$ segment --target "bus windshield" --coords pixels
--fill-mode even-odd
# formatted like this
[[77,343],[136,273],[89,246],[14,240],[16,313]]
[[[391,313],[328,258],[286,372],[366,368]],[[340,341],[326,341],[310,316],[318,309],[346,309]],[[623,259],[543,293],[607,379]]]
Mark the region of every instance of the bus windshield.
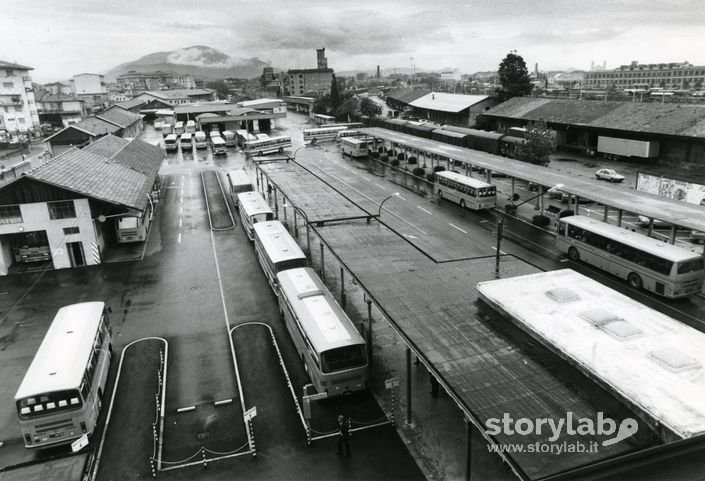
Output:
[[73,410],[81,408],[82,404],[81,396],[78,390],[67,390],[43,394],[33,397],[24,398],[17,401],[17,408],[20,419],[27,419],[44,415],[53,414],[62,411]]
[[685,274],[693,272],[702,271],[705,267],[703,258],[698,258],[692,260],[679,263],[677,273],[680,274]]
[[321,358],[321,364],[322,372],[328,373],[365,366],[367,362],[365,352],[364,345],[358,344],[336,348],[323,352]]

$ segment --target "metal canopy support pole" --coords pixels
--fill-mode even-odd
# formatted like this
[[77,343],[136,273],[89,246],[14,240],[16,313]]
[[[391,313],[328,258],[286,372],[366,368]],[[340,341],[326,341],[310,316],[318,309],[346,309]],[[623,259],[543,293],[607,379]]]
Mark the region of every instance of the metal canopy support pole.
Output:
[[617,223],[618,227],[621,227],[622,223],[623,211],[622,209],[618,209],[618,216]]
[[492,176],[492,172],[490,169],[486,169],[486,181],[487,183],[491,183]]
[[513,196],[515,193],[515,184],[516,178],[512,177],[511,180],[511,195]]
[[604,209],[603,218],[603,222],[606,222],[607,224],[609,217],[609,206],[605,204]]
[[306,255],[309,263],[312,263],[311,249],[310,240],[310,226],[308,221],[305,217],[306,224],[306,228],[307,248]]
[[472,444],[473,426],[469,419],[465,418],[466,432],[466,438],[467,440],[466,444],[467,448],[466,459],[466,473],[465,477],[466,481],[471,481],[472,465]]
[[325,280],[325,273],[324,252],[324,244],[321,242],[319,242],[320,249],[321,263],[320,276],[323,281]]
[[273,190],[274,194],[275,214],[275,219],[278,219],[279,217],[278,198],[277,194],[277,190],[275,187]]
[[675,226],[677,225],[672,225],[671,227],[670,240],[670,244],[675,244],[677,227]]
[[366,297],[367,309],[367,313],[368,323],[366,331],[366,343],[368,355],[368,365],[371,370],[373,365],[372,344],[373,335],[372,328],[372,304],[370,300]]
[[260,176],[263,174],[257,165],[258,164],[255,164],[256,170],[256,177],[257,191],[260,191],[260,193],[262,189],[260,187]]
[[344,310],[346,306],[345,282],[345,273],[343,268],[341,265],[340,269],[340,273],[341,283],[340,289],[341,305]]
[[287,201],[286,197],[282,194],[283,206],[284,219],[284,223],[288,226],[287,219],[287,211],[286,206],[288,202]]
[[650,237],[654,236],[653,235],[654,219],[652,218],[649,219],[648,234],[646,234]]
[[544,188],[543,186],[539,186],[539,194],[537,198],[537,204],[536,206],[539,211],[539,214],[542,215],[544,214]]
[[298,230],[297,218],[297,214],[296,209],[293,210],[294,218],[294,233],[296,238],[298,239],[299,235]]
[[408,346],[406,349],[406,386],[407,402],[406,421],[407,425],[412,425],[412,373],[411,375],[412,364],[411,359],[412,355],[411,350]]
[[467,176],[469,176],[469,165],[468,163],[464,163],[464,168],[466,177]]

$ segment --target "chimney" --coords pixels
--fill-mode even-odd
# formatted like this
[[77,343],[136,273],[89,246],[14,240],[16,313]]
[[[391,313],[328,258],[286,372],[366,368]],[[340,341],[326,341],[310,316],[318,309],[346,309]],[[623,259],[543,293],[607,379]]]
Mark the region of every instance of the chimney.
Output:
[[317,52],[317,68],[320,69],[326,69],[328,68],[327,63],[327,59],[325,56],[325,48],[321,48],[316,50]]
[[380,77],[380,67],[378,64],[377,67],[376,78],[379,79]]

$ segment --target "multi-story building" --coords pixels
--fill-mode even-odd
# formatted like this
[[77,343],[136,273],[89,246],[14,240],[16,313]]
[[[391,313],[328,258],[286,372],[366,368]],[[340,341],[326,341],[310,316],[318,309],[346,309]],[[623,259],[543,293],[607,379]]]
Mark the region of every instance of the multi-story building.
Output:
[[[153,91],[160,90],[161,86],[171,83],[175,81],[174,77],[171,73],[159,71],[151,72],[144,72],[130,71],[117,77],[118,86],[135,91]],[[195,82],[193,87],[185,87],[188,88],[195,88]]]
[[50,93],[46,93],[41,97],[37,101],[39,119],[42,124],[48,123],[56,127],[66,127],[71,124],[78,123],[88,114],[85,105],[85,100],[76,96],[58,95]]
[[71,86],[74,94],[86,101],[86,106],[92,111],[98,111],[104,108],[108,101],[107,89],[104,76],[99,74],[83,73],[74,76],[71,80]]
[[585,86],[589,88],[614,88],[619,90],[641,88],[659,88],[669,90],[679,90],[702,89],[705,83],[705,66],[694,66],[688,62],[674,63],[642,64],[634,61],[627,65],[623,65],[616,69],[585,72]]
[[193,89],[197,88],[196,86],[196,82],[193,76],[189,74],[184,75],[178,75],[173,77],[173,83],[184,89]]
[[41,86],[47,91],[54,95],[72,95],[73,91],[71,85],[60,82],[55,82],[47,84]]
[[15,141],[36,131],[39,126],[39,117],[34,95],[32,80],[28,72],[34,68],[0,60],[0,142]]
[[331,84],[334,72],[334,70],[328,67],[325,55],[325,48],[317,49],[317,68],[313,69],[294,69],[288,71],[287,91],[289,96],[300,96],[309,93],[315,93],[320,96],[330,93]]

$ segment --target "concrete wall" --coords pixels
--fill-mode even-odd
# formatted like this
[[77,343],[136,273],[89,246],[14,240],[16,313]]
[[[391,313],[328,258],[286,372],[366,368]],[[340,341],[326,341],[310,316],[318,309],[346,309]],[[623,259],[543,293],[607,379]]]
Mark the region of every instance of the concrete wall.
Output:
[[[98,244],[89,204],[88,199],[73,199],[76,214],[75,218],[51,220],[46,202],[26,204],[20,204],[23,222],[12,224],[0,224],[0,235],[17,233],[19,232],[46,231],[52,255],[54,269],[72,267],[66,244],[72,242],[82,242],[84,255],[86,265],[100,264],[100,260],[92,254]],[[6,274],[9,266],[4,256],[0,260],[0,274]],[[63,231],[64,227],[78,227],[80,232],[76,234],[65,235]],[[3,240],[3,251],[8,241]]]

